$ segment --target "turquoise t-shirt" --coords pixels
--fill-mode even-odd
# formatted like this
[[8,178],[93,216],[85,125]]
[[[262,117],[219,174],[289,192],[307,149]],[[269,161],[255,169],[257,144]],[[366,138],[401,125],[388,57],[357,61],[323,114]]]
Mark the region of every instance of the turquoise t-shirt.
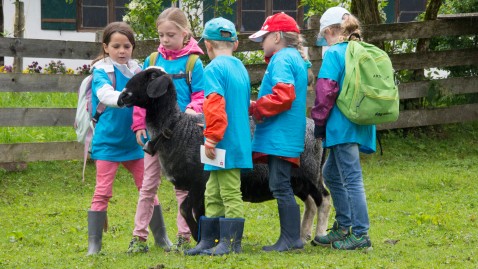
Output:
[[[368,153],[373,153],[376,149],[376,129],[375,125],[358,125],[350,121],[340,110],[335,103],[327,120],[326,129],[326,138],[323,143],[323,147],[331,147],[335,145],[347,143],[358,143],[361,152]],[[342,88],[345,71],[345,54],[348,43],[340,43],[332,46],[325,52],[321,68],[319,72],[318,78],[330,79],[339,83],[339,94]]]
[[[163,68],[168,74],[182,74],[186,72],[186,65],[189,55],[186,55],[174,60],[168,60],[164,59],[162,55],[158,54],[157,60],[154,66],[158,66]],[[185,78],[178,79],[173,79],[174,84],[177,92],[177,101],[181,111],[183,112],[186,110],[186,106],[191,103],[191,92]],[[191,89],[193,93],[195,92],[202,91],[204,88],[203,75],[204,73],[202,61],[198,58],[195,63],[193,70],[192,69]],[[143,68],[144,69],[150,66],[150,60],[149,55],[145,60]]]
[[[134,160],[143,158],[144,154],[142,149],[138,144],[134,133],[131,129],[133,108],[122,108],[106,107],[98,122],[95,127],[95,133],[92,142],[92,147],[91,158],[97,160],[101,160],[119,162]],[[112,83],[104,69],[93,69],[92,92],[92,105],[95,110],[99,102],[96,91],[106,84],[112,85]],[[115,91],[122,91],[129,79],[125,76],[114,66],[115,78]]]
[[306,122],[306,107],[307,75],[307,64],[295,48],[284,48],[273,55],[267,68],[260,87],[258,98],[272,93],[272,88],[278,83],[294,84],[296,98],[293,102],[291,108],[277,115],[265,119],[263,123],[257,124],[254,134],[252,146],[252,151],[273,155],[285,157],[295,158],[299,157],[304,148],[304,142]]
[[[250,169],[253,166],[252,161],[251,136],[248,111],[250,100],[250,81],[248,73],[246,69],[240,60],[232,56],[218,56],[211,61],[206,67],[204,71],[205,87],[205,97],[213,93],[217,93],[223,97],[226,105],[225,109],[226,111],[228,124],[223,139],[217,144],[216,148],[226,149],[225,165],[225,169],[242,168]],[[208,171],[224,169],[218,167],[206,164],[203,169]]]

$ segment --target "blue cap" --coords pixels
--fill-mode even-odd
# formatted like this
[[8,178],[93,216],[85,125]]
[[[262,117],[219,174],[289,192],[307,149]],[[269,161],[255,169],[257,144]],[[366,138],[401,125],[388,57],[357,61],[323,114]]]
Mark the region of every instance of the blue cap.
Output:
[[[215,18],[209,21],[205,24],[204,30],[202,34],[202,39],[210,40],[223,41],[234,42],[238,40],[235,25],[230,21],[221,17]],[[225,32],[230,33],[230,36],[223,36],[220,32]]]

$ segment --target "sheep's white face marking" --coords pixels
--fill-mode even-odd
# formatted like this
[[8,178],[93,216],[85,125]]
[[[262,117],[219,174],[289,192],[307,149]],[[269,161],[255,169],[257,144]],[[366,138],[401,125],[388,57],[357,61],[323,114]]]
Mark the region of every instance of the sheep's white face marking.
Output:
[[159,66],[150,66],[148,67],[144,70],[153,69],[159,70],[166,74],[168,73],[164,70],[165,69]]

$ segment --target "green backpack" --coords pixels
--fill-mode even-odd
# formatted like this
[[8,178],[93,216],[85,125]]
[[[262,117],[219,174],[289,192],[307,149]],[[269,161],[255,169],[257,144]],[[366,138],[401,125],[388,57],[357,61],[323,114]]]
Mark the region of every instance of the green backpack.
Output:
[[345,75],[341,91],[336,102],[338,107],[345,116],[351,121],[360,125],[367,125],[378,124],[396,121],[399,115],[399,99],[398,88],[394,79],[394,72],[390,58],[384,51],[374,45],[363,42],[349,41],[346,51],[345,64]]

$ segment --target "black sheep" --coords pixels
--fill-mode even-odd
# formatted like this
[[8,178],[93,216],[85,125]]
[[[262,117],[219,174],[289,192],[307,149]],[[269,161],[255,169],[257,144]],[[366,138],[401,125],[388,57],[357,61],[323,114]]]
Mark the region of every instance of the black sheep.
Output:
[[[190,228],[193,237],[197,241],[198,231],[198,218],[205,214],[204,199],[204,192],[209,173],[203,170],[203,165],[200,161],[200,146],[204,142],[202,126],[197,125],[202,123],[202,116],[182,113],[177,104],[176,90],[170,77],[158,68],[149,68],[130,79],[119,100],[127,106],[138,106],[146,109],[146,123],[151,139],[148,146],[151,151],[158,152],[163,174],[179,189],[190,191],[187,197],[180,207],[180,210]],[[330,208],[330,196],[324,186],[321,174],[322,149],[321,143],[313,137],[313,122],[308,118],[305,150],[301,156],[301,167],[293,169],[291,182],[295,195],[305,202],[305,209],[301,229],[301,237],[304,241],[310,239],[314,216],[317,215],[317,222],[316,235],[322,235],[326,233],[327,224]],[[244,201],[256,203],[274,199],[268,187],[268,170],[267,165],[255,164],[253,170],[241,174],[241,189]],[[255,127],[251,120],[251,130]]]

